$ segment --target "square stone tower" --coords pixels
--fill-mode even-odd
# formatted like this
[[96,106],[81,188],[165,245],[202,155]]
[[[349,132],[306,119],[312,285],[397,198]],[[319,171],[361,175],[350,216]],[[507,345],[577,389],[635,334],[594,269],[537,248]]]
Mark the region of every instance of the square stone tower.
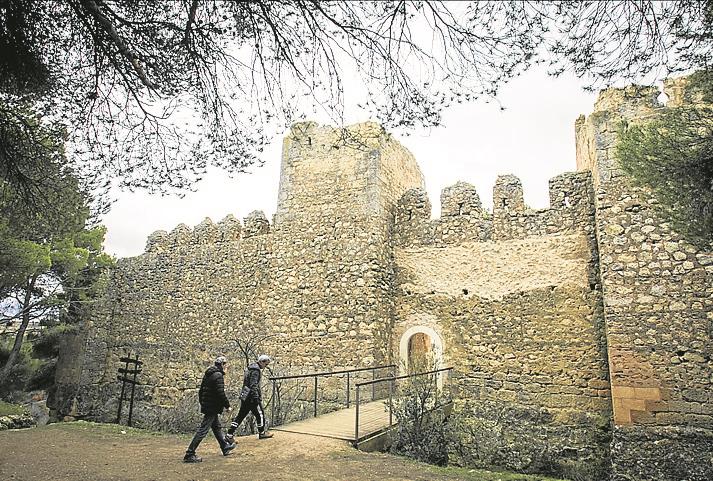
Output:
[[590,117],[577,119],[576,128],[578,170],[592,171],[596,200],[596,232],[598,241],[614,422],[612,460],[616,479],[713,480],[713,389],[713,342],[713,255],[694,246],[671,227],[656,209],[657,201],[649,190],[634,185],[621,169],[616,153],[617,136],[623,122],[640,123],[654,119],[667,109],[689,103],[696,97],[687,90],[687,79],[667,80],[664,88],[671,98],[665,107],[656,100],[660,93],[657,88],[636,86],[602,91]]
[[277,212],[274,220],[272,273],[275,286],[268,298],[267,312],[274,316],[278,336],[292,338],[291,355],[301,358],[302,368],[328,366],[368,366],[389,361],[391,324],[393,317],[393,226],[395,205],[407,189],[423,187],[423,177],[412,155],[376,123],[364,123],[342,128],[320,126],[312,122],[295,124],[284,142]]

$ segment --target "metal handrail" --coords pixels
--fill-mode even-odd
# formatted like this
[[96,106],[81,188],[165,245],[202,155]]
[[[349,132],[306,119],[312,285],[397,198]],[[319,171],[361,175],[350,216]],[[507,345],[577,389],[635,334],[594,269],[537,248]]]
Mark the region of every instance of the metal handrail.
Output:
[[389,383],[389,396],[388,400],[389,412],[389,427],[393,426],[393,392],[394,382],[398,380],[433,374],[437,374],[441,372],[453,370],[453,367],[448,367],[435,370],[398,376],[393,376],[361,382],[355,385],[356,390],[355,397],[356,408],[355,419],[355,427],[354,438],[355,446],[358,445],[359,439],[359,421],[360,399],[360,388],[368,385],[372,385],[372,392],[375,384],[388,381]]
[[[346,374],[346,407],[349,408],[351,403],[350,394],[351,374],[359,372],[372,371],[372,378],[375,379],[376,370],[390,368],[393,370],[397,366],[394,364],[383,365],[363,368],[357,368],[345,370],[333,371],[325,371],[321,372],[304,374],[283,376],[270,377],[269,379],[272,383],[271,421],[271,425],[274,425],[275,404],[276,394],[276,381],[306,378],[314,378],[313,412],[313,416],[316,417],[318,412],[317,407],[318,402],[317,398],[318,382],[318,377],[326,377],[343,374]],[[374,390],[372,390],[372,399],[375,395]]]
[[393,368],[397,366],[394,364],[384,365],[371,367],[350,369],[349,370],[331,371],[325,371],[323,372],[295,375],[272,377],[268,378],[272,381],[278,380],[293,379],[307,377],[312,377],[316,376],[323,377],[327,376],[347,373],[358,372],[380,369],[385,368]]
[[355,387],[360,387],[365,385],[369,385],[381,382],[398,380],[412,377],[416,377],[425,375],[432,374],[444,371],[449,371],[453,369],[453,367],[449,367],[430,371],[404,375],[398,376],[391,376],[368,381],[361,382],[356,384]]

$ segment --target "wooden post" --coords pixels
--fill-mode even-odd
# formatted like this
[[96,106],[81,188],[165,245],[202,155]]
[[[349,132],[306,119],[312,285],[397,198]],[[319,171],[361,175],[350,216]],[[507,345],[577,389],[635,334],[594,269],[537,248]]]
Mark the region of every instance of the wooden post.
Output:
[[347,377],[346,396],[346,407],[349,408],[350,406],[350,374],[351,373],[347,372]]
[[134,401],[135,389],[136,383],[137,385],[136,378],[138,373],[139,367],[139,356],[137,352],[135,360],[135,366],[133,376],[132,388],[131,392],[130,405],[128,421],[128,426],[131,427],[132,425],[132,418]]
[[[122,383],[121,392],[119,400],[118,410],[116,424],[120,423],[121,414],[122,410],[122,406],[124,397],[125,387],[126,381],[122,379]],[[128,366],[129,364],[128,360],[128,356],[127,354],[127,359],[125,363],[125,370],[128,370]]]

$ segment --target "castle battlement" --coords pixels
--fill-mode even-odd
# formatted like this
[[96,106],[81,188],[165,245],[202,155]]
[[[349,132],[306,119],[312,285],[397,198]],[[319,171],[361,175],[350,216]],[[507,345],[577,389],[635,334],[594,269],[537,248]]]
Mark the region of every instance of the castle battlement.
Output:
[[238,241],[242,238],[249,238],[270,233],[270,224],[263,211],[257,210],[244,217],[244,227],[237,218],[230,214],[216,224],[211,219],[207,217],[192,229],[184,223],[179,224],[169,233],[163,230],[154,231],[147,239],[145,253],[162,253],[173,250],[179,247],[217,244],[218,243]]
[[483,209],[478,193],[473,185],[463,182],[459,182],[442,190],[441,197],[441,217],[431,220],[431,203],[424,189],[411,189],[402,196],[397,206],[395,225],[397,245],[404,246],[433,245],[451,245],[469,241],[479,242],[522,238],[560,233],[589,232],[593,229],[594,200],[590,174],[586,172],[572,172],[559,175],[550,180],[549,187],[550,207],[543,209],[530,209],[524,202],[522,183],[515,175],[499,175],[493,189],[493,214]]

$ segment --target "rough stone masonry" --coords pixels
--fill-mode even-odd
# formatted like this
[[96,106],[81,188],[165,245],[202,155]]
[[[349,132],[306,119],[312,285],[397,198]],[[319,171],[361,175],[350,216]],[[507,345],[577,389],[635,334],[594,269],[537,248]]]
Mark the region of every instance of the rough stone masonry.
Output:
[[[60,413],[108,421],[116,417],[119,386],[115,376],[126,351],[138,352],[145,362],[134,415],[136,425],[164,429],[193,429],[194,419],[176,415],[193,408],[200,375],[215,352],[235,349],[234,340],[257,335],[285,371],[304,372],[407,362],[412,336],[428,336],[441,365],[452,365],[462,447],[459,462],[537,472],[551,472],[579,479],[708,481],[713,479],[713,253],[699,251],[657,217],[651,193],[633,187],[617,166],[613,153],[619,121],[641,122],[664,111],[654,87],[603,90],[591,116],[576,120],[577,171],[550,180],[550,209],[531,210],[524,203],[521,182],[511,174],[499,177],[494,188],[492,213],[485,211],[473,186],[460,182],[442,191],[440,217],[433,220],[422,175],[412,155],[379,126],[369,122],[338,130],[309,122],[296,124],[284,141],[278,207],[272,224],[261,211],[250,214],[242,223],[231,216],[216,224],[207,219],[193,229],[184,225],[151,235],[143,255],[121,260],[108,279],[105,297],[82,333],[65,344],[58,368],[58,391],[53,404]],[[684,78],[666,82],[670,106],[696,101]]]

